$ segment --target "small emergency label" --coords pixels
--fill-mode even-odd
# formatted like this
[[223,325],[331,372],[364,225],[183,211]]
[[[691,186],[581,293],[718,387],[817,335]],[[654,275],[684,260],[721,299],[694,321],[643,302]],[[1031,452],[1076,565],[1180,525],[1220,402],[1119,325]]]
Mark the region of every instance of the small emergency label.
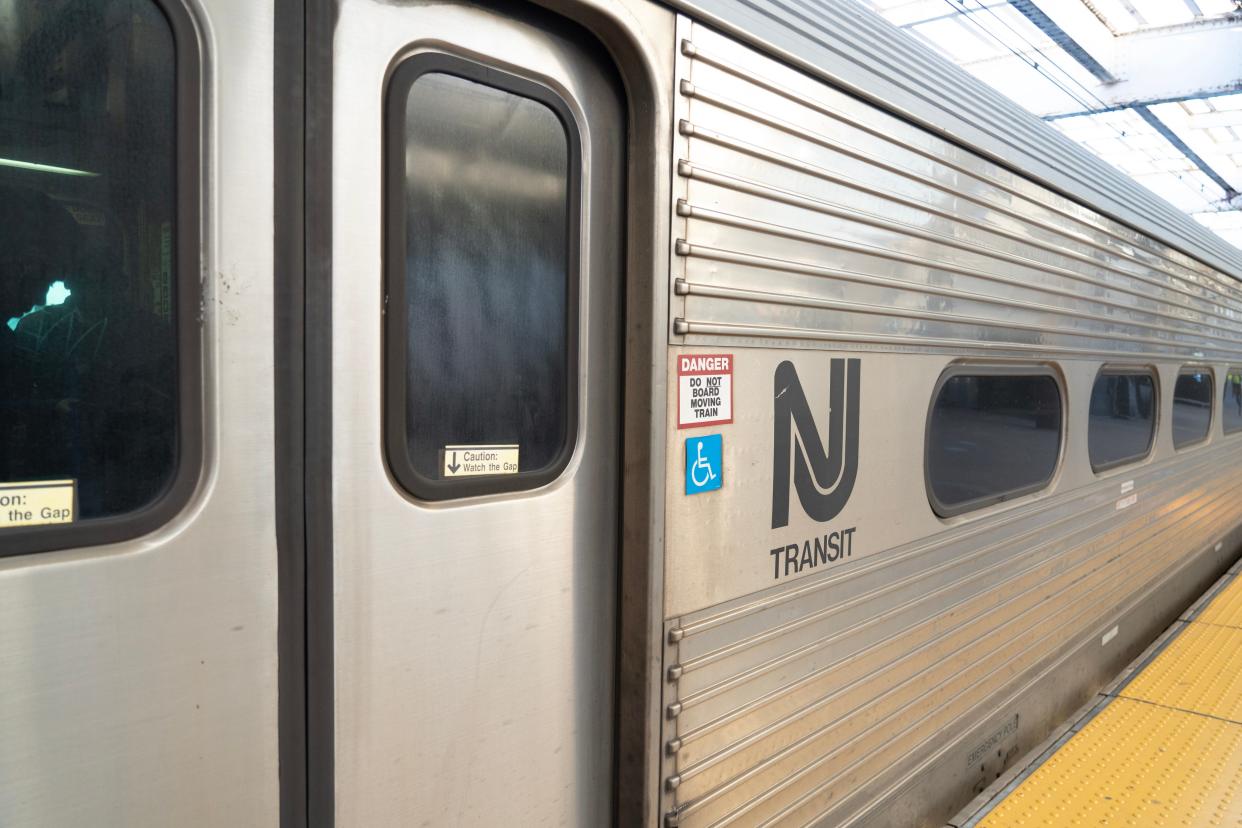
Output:
[[63,523],[71,523],[75,518],[75,497],[76,481],[71,479],[58,480],[0,483],[0,528]]
[[733,404],[733,354],[713,354],[709,355],[678,355],[678,368],[679,428],[726,424],[733,422],[732,408]]
[[466,476],[516,474],[519,470],[519,446],[515,444],[501,445],[446,445],[443,452],[443,474],[445,478]]

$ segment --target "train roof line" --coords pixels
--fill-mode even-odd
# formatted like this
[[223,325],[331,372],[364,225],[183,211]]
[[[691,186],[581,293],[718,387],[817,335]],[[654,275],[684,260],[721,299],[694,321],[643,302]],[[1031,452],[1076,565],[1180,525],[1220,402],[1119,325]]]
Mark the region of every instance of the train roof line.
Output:
[[1242,251],[1164,200],[1098,158],[990,86],[947,61],[855,0],[821,3],[814,0],[664,0],[669,5],[781,59],[844,90],[1104,214],[1234,278],[1242,281]]

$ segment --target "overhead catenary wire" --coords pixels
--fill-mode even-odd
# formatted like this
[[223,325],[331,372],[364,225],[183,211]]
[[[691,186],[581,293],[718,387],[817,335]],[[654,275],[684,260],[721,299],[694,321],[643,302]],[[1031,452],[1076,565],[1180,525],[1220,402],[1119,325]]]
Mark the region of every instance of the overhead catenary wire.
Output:
[[[1083,117],[1105,114],[1113,110],[1089,88],[1080,82],[1042,47],[1032,42],[1008,23],[989,6],[976,0],[977,9],[967,5],[968,0],[942,0],[955,13],[955,18],[970,24],[1038,74],[1059,91],[1076,102],[1087,115]],[[977,11],[985,11],[1040,57],[1045,64],[1053,67],[1083,93],[1085,97],[1069,87],[1044,69],[1040,61],[1017,49],[977,19]],[[1105,119],[1102,125],[1116,133],[1129,150],[1142,154],[1158,169],[1162,167],[1163,160],[1154,155],[1149,149],[1134,146],[1127,141],[1127,133]],[[1171,171],[1175,180],[1200,199],[1206,195],[1201,187],[1197,187],[1179,172]],[[1177,147],[1169,143],[1176,152]]]

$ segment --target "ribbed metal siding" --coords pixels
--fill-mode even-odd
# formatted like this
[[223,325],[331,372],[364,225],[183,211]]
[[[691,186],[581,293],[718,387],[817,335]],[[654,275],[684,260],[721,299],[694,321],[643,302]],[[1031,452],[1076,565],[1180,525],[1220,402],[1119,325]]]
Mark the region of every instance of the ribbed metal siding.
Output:
[[[673,218],[676,331],[686,344],[725,343],[1122,362],[1236,361],[1242,348],[1242,294],[1231,279],[1048,190],[780,65],[696,23],[679,46],[676,212]],[[954,738],[1012,699],[1075,641],[1185,564],[1187,557],[1238,525],[1242,471],[1213,451],[1134,469],[1133,478],[1144,499],[1141,511],[1118,508],[1116,480],[1069,491],[999,514],[950,527],[836,574],[827,572],[667,621],[665,779],[668,826],[844,825],[860,821],[889,793],[931,762]]]
[[680,44],[686,59],[679,80],[680,112],[677,170],[681,183],[674,221],[680,315],[677,334],[769,336],[811,341],[970,350],[985,345],[990,353],[1228,360],[1242,358],[1242,297],[1232,279],[1044,188],[695,25],[694,38]]
[[801,67],[806,72],[831,80],[834,84],[1032,177],[1235,277],[1242,280],[1242,252],[1073,142],[973,76],[946,61],[863,6],[849,0],[814,2],[807,0],[666,0],[669,4]]
[[899,549],[841,575],[809,578],[790,589],[768,591],[672,621],[666,632],[672,642],[665,778],[672,802],[665,824],[695,826],[845,825],[855,821],[956,736],[1000,708],[1083,631],[1091,629],[1184,561],[1185,550],[1200,548],[1238,523],[1242,473],[1205,457],[1198,462],[1139,476],[1141,488],[1160,493],[1143,501],[1143,516],[1116,509],[1113,491],[1064,496],[1000,522],[988,521]]

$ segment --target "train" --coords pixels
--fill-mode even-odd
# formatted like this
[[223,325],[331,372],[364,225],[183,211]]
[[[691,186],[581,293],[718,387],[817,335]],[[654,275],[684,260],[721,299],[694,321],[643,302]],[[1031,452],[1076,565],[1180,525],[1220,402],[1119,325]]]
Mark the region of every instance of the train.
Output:
[[802,0],[11,0],[0,5],[0,804],[0,826],[51,826],[941,826],[1089,700],[1239,557],[1242,530],[1242,253],[855,3]]

